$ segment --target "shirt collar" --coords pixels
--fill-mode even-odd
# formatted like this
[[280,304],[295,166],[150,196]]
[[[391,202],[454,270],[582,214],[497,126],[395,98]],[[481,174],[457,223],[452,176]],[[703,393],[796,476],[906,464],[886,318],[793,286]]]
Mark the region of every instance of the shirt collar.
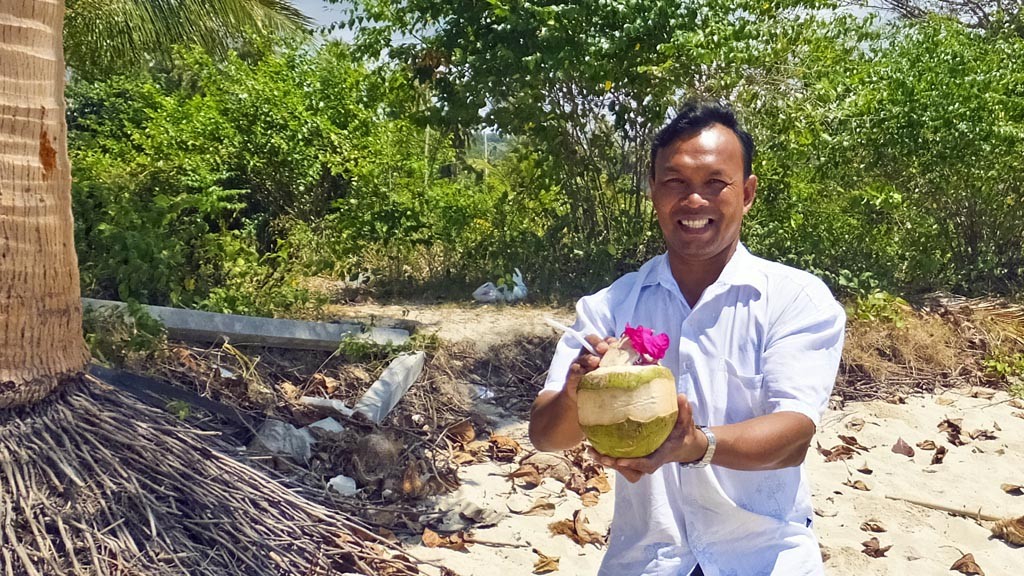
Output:
[[[734,286],[748,286],[757,290],[759,294],[763,294],[766,282],[766,278],[758,265],[757,258],[750,253],[743,244],[739,243],[734,253],[726,265],[719,277],[711,286],[729,287]],[[659,261],[644,280],[644,285],[660,284],[681,298],[681,293],[670,268],[667,253],[663,253],[657,257]]]

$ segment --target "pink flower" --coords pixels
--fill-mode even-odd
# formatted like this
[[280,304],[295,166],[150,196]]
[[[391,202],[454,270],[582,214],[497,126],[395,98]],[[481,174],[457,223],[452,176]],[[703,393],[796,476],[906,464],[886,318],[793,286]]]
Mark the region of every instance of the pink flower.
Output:
[[646,364],[652,364],[664,357],[669,345],[669,338],[667,334],[663,333],[655,335],[651,329],[639,325],[634,328],[627,323],[624,332],[624,337],[628,338],[634,348],[641,356],[641,363]]

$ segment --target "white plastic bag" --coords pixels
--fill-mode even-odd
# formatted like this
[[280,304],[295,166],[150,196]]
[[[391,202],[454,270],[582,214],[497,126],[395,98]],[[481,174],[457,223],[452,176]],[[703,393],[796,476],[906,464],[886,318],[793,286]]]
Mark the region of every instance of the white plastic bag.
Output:
[[485,303],[491,303],[498,300],[500,296],[498,288],[491,282],[487,282],[479,287],[472,293],[474,300]]

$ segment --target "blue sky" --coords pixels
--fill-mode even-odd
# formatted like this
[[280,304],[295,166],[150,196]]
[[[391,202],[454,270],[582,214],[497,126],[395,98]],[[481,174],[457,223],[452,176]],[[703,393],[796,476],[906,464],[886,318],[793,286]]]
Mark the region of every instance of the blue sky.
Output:
[[301,10],[315,21],[317,25],[321,26],[330,24],[342,18],[342,5],[338,4],[329,4],[321,0],[292,0],[292,4]]

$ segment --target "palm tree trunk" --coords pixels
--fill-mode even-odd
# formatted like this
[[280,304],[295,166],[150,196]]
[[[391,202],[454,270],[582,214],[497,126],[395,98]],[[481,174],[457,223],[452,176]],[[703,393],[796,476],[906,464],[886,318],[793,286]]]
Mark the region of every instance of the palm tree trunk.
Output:
[[67,377],[81,371],[88,359],[81,331],[81,311],[79,277],[74,247],[64,105],[64,63],[62,45],[63,0],[4,0],[0,5],[0,408],[27,404],[40,400],[54,390]]

